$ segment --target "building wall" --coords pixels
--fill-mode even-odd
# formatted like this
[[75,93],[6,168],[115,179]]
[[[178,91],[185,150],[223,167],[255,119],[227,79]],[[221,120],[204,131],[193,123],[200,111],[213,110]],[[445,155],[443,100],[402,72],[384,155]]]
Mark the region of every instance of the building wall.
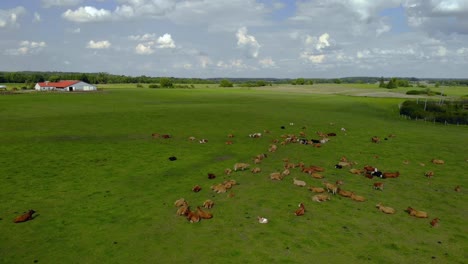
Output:
[[56,90],[56,88],[54,87],[42,87],[38,85],[40,84],[36,84],[35,86],[35,90],[38,91],[47,91]]
[[[97,90],[97,87],[87,83],[83,82],[79,82],[71,86],[73,91],[93,91]],[[68,89],[67,89],[68,91],[70,90]]]

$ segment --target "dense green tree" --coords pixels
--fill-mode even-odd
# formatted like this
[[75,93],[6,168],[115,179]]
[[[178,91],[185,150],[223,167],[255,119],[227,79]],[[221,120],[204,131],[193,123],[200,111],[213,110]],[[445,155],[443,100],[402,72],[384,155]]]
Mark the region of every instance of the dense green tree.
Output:
[[305,85],[305,79],[303,78],[299,78],[295,80],[294,83],[296,85]]
[[226,79],[224,79],[220,81],[220,85],[218,86],[223,87],[233,87],[233,83],[230,81]]
[[386,85],[383,77],[381,77],[379,83],[379,87],[382,88],[386,88]]
[[395,78],[391,78],[387,84],[386,87],[388,89],[394,89],[398,87],[397,84],[397,79]]
[[159,79],[159,83],[162,88],[171,88],[173,87],[173,83],[171,79],[166,77]]
[[50,77],[49,75],[48,81],[52,82],[56,82],[61,80],[61,77],[58,75],[51,75]]

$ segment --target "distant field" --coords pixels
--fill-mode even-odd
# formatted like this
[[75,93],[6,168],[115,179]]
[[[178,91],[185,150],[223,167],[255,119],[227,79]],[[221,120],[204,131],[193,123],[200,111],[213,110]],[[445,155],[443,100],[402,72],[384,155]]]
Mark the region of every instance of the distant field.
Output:
[[[401,119],[397,106],[406,99],[397,97],[362,96],[362,93],[379,93],[381,89],[365,85],[278,86],[255,88],[225,88],[198,86],[194,89],[159,89],[137,88],[133,85],[102,85],[103,93],[26,93],[13,96],[0,95],[0,201],[0,263],[344,263],[465,263],[468,258],[467,195],[468,180],[465,176],[468,162],[468,127],[444,125]],[[338,195],[323,203],[312,202],[309,186],[322,187],[322,180],[315,179],[296,168],[282,181],[270,181],[268,174],[283,169],[285,157],[292,162],[323,167],[326,182],[344,181],[342,188],[366,197],[366,202],[356,202]],[[214,201],[213,218],[192,224],[177,214],[173,202],[183,196],[193,208],[210,198]],[[344,156],[357,163],[354,168],[372,165],[384,171],[401,173],[397,179],[368,179],[333,167]],[[279,145],[276,153],[267,152],[274,140],[284,140],[283,135],[298,135],[302,130],[308,139],[317,138],[317,131],[338,134],[320,148],[294,143]],[[258,165],[263,171],[255,175],[248,170],[225,175],[223,171],[238,162],[253,163],[251,158],[261,153],[269,155]],[[217,194],[210,190],[210,186],[232,178],[238,182],[228,193]],[[14,225],[13,218],[29,209],[37,210],[37,217],[29,222]],[[430,219],[416,219],[403,211],[409,206],[428,212]],[[396,209],[396,215],[385,215],[374,207],[379,202]],[[467,94],[465,88],[443,88],[450,97]],[[304,216],[296,217],[293,213],[301,201],[307,210]],[[151,133],[171,134],[171,139],[152,139]],[[293,177],[307,182],[307,187],[293,186]],[[189,141],[190,136],[209,139],[207,144]],[[372,183],[385,182],[384,191],[373,190]],[[429,223],[435,216],[440,218],[440,226],[432,229]],[[257,216],[268,217],[269,224],[258,224]],[[445,165],[433,165],[430,159],[444,159]],[[260,131],[264,137],[253,139],[247,135]],[[190,189],[198,183],[203,189],[195,194]],[[377,144],[371,142],[372,135],[383,140]],[[436,176],[428,178],[423,175],[432,170]],[[215,173],[217,178],[209,180],[206,173]],[[461,192],[453,191],[456,185],[461,185]],[[177,156],[177,161],[168,161],[169,156]],[[225,145],[226,140],[233,140],[233,145]],[[405,93],[402,88],[390,92]],[[231,139],[226,138],[229,133],[236,135]]]

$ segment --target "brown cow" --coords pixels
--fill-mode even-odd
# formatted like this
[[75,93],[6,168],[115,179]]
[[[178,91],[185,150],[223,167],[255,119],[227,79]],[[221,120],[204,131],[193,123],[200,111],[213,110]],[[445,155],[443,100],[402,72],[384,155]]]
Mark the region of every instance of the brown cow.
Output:
[[205,211],[200,208],[200,206],[197,206],[197,214],[198,214],[200,218],[205,219],[210,219],[214,216],[209,212]]
[[446,163],[442,160],[440,159],[439,159],[433,159],[430,161],[434,164],[438,164],[441,165]]
[[438,218],[434,218],[430,223],[431,226],[434,227],[438,227],[440,219]]
[[296,210],[295,213],[296,216],[300,216],[304,215],[305,211],[306,211],[305,208],[304,204],[302,203],[299,204],[299,209]]
[[414,216],[420,218],[428,218],[428,214],[427,213],[423,211],[419,211],[412,208],[413,207],[409,207],[404,211],[407,212],[412,216]]
[[198,185],[195,185],[192,189],[193,192],[197,192],[201,191],[202,188]]
[[375,182],[373,185],[374,189],[377,190],[382,190],[383,192],[384,184],[385,183],[380,182]]
[[32,210],[32,209],[27,212],[19,216],[14,219],[14,223],[19,223],[28,221],[33,219],[33,215],[35,212],[36,211]]
[[399,177],[400,173],[398,171],[396,172],[385,172],[381,175],[383,175],[383,178],[395,178]]
[[424,175],[429,178],[432,178],[434,176],[434,172],[432,171],[427,171]]
[[191,212],[189,208],[188,211],[186,215],[187,216],[187,220],[191,222],[191,223],[195,223],[200,221],[200,217],[197,212],[192,211]]

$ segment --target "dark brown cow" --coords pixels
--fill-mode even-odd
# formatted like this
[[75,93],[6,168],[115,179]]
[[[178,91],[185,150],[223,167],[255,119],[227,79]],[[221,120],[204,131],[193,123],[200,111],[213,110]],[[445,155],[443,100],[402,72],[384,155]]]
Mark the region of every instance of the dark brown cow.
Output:
[[32,210],[32,209],[27,212],[19,216],[14,219],[14,223],[19,223],[28,221],[33,219],[33,215],[35,212],[36,211]]

